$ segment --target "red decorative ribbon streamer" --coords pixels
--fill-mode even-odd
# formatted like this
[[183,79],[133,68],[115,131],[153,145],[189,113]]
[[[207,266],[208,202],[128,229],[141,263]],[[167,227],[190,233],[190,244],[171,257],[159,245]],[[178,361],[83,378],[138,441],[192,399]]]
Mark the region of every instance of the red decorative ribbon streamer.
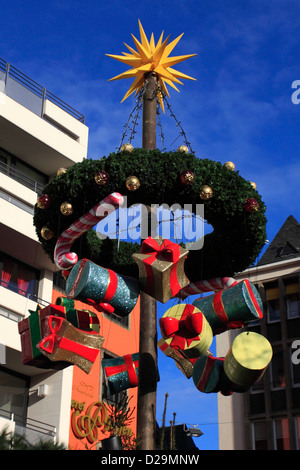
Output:
[[151,266],[157,259],[174,263],[174,266],[172,266],[170,274],[170,286],[173,297],[178,293],[181,288],[177,278],[177,268],[176,264],[180,258],[180,246],[168,240],[164,240],[161,245],[154,239],[152,237],[148,237],[142,244],[141,253],[150,255],[150,257],[143,260],[145,264],[147,278],[150,282],[152,286],[154,282],[154,277]]
[[[55,353],[55,346],[60,348],[76,354],[92,362],[94,362],[97,357],[99,350],[88,347],[81,344],[77,342],[64,337],[59,335],[59,331],[65,319],[57,317],[50,315],[48,321],[50,331],[50,335],[42,339],[39,344],[40,348],[49,354]],[[73,329],[72,325],[70,325]]]
[[125,364],[113,366],[109,366],[105,368],[105,372],[108,378],[109,377],[110,377],[118,374],[122,372],[127,372],[128,374],[129,383],[131,387],[135,387],[139,384],[138,383],[137,369],[139,365],[139,360],[133,361],[132,356],[131,354],[128,354],[124,356],[123,355],[124,363]]

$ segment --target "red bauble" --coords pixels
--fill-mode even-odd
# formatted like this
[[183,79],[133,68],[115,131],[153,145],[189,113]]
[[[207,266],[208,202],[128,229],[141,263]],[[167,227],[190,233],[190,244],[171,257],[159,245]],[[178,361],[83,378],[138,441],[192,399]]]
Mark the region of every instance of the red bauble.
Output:
[[51,203],[50,198],[47,194],[43,194],[38,198],[37,203],[38,208],[42,209],[46,209],[49,208]]
[[248,212],[253,212],[258,210],[259,206],[258,202],[254,198],[250,198],[246,200],[244,204],[244,209]]
[[109,175],[106,171],[102,170],[99,170],[95,175],[95,180],[96,184],[100,185],[101,186],[105,185],[109,180]]
[[185,185],[189,185],[193,183],[194,179],[194,174],[192,171],[188,170],[185,170],[181,172],[180,177],[180,182]]

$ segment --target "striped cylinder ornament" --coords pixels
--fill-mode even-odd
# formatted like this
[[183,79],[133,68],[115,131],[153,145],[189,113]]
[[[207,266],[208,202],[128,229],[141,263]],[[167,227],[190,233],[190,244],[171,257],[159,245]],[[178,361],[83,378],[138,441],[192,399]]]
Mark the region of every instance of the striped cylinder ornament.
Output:
[[94,227],[98,223],[123,204],[124,199],[122,195],[118,193],[112,193],[105,198],[72,224],[59,236],[54,249],[54,261],[57,267],[63,270],[69,269],[78,262],[78,255],[70,250],[75,240]]
[[249,390],[249,386],[241,386],[231,381],[230,380],[225,373],[224,368],[224,358],[216,357],[211,355],[206,357],[204,356],[198,358],[193,368],[193,380],[195,385],[198,390],[204,393],[220,393],[226,396],[230,395],[234,392],[239,393],[243,393]]
[[254,285],[249,280],[244,280],[226,290],[222,290],[214,294],[197,299],[192,304],[200,310],[201,310],[212,328],[214,335],[221,333],[229,329],[233,329],[240,328],[252,321],[258,320],[263,317],[263,308],[260,296]]
[[208,354],[208,351],[213,339],[213,334],[212,329],[200,310],[189,304],[179,304],[166,311],[162,318],[159,319],[159,324],[162,336],[167,344],[173,348],[183,352],[183,355],[188,358],[193,358],[198,357],[204,354]]
[[234,278],[230,277],[219,277],[214,279],[196,281],[189,284],[186,287],[182,288],[177,296],[182,299],[184,299],[191,295],[195,295],[205,293],[213,292],[217,292],[221,290],[227,289],[237,284],[237,282]]
[[220,391],[220,378],[223,368],[223,364],[224,360],[220,358],[216,358],[210,355],[208,356],[203,356],[198,359],[194,365],[193,370],[193,380],[195,385],[198,390],[204,393],[216,393]]
[[138,386],[139,353],[135,353],[133,354],[128,354],[121,357],[106,359],[102,359],[102,363],[101,361],[104,376],[111,394],[115,394],[130,388],[134,388]]
[[[82,259],[71,270],[66,282],[66,294],[67,296],[95,306],[102,306],[103,310],[113,312],[122,317],[129,315],[137,303],[139,295],[139,287],[138,280],[120,275],[109,269],[104,268],[86,259]],[[111,306],[111,310],[107,309],[107,305]]]
[[268,340],[263,335],[250,331],[245,331],[236,336],[224,360],[224,370],[230,381],[244,387],[251,386],[259,381],[265,372],[272,358],[273,354],[272,347]]

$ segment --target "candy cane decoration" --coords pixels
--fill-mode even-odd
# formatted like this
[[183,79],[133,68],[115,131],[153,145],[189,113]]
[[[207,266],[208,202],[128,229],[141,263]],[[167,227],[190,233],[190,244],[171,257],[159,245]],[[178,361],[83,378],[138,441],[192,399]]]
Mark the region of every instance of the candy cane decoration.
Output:
[[179,294],[177,296],[184,299],[190,295],[194,295],[209,292],[217,292],[217,291],[229,288],[238,283],[234,278],[229,277],[219,278],[220,278],[209,279],[211,280],[196,281],[192,283],[180,290]]
[[54,255],[54,261],[57,267],[63,270],[68,269],[78,262],[78,257],[76,253],[70,251],[71,247],[75,240],[95,226],[95,224],[99,222],[123,204],[123,196],[118,193],[112,193],[97,204],[84,215],[77,220],[64,231],[59,237],[55,246]]

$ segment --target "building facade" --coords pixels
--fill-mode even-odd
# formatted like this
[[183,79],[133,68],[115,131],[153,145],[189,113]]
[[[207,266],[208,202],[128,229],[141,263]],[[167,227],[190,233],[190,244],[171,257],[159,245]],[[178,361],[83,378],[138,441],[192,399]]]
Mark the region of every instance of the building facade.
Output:
[[[138,352],[139,318],[138,305],[125,321],[115,317],[96,312],[93,308],[77,302],[75,308],[91,310],[100,317],[100,334],[105,337],[102,350],[90,373],[86,374],[74,365],[61,370],[43,369],[23,364],[18,324],[39,306],[44,307],[56,301],[57,297],[64,295],[63,281],[55,266],[41,248],[33,223],[34,206],[44,187],[60,168],[67,168],[87,157],[88,143],[88,129],[82,115],[8,63],[0,58],[0,269],[1,273],[0,286],[0,430],[6,427],[8,431],[24,434],[31,441],[45,437],[64,444],[73,449],[95,447],[106,435],[102,428],[93,440],[89,436],[89,430],[82,430],[79,436],[74,431],[74,409],[77,417],[105,399],[110,403],[116,398],[109,396],[101,371],[101,357],[111,357]],[[137,397],[134,389],[132,407],[136,405]]]
[[[289,216],[273,240],[256,266],[236,276],[237,280],[249,279],[258,289],[263,303],[264,316],[259,322],[249,324],[246,329],[260,333],[268,339],[273,349],[273,358],[261,380],[251,388],[249,392],[242,394],[235,393],[228,397],[218,395],[219,431],[219,441],[220,449],[282,450],[294,450],[300,448],[300,225],[293,216]],[[240,331],[231,330],[217,338],[217,354],[220,358],[225,356],[234,338]]]

